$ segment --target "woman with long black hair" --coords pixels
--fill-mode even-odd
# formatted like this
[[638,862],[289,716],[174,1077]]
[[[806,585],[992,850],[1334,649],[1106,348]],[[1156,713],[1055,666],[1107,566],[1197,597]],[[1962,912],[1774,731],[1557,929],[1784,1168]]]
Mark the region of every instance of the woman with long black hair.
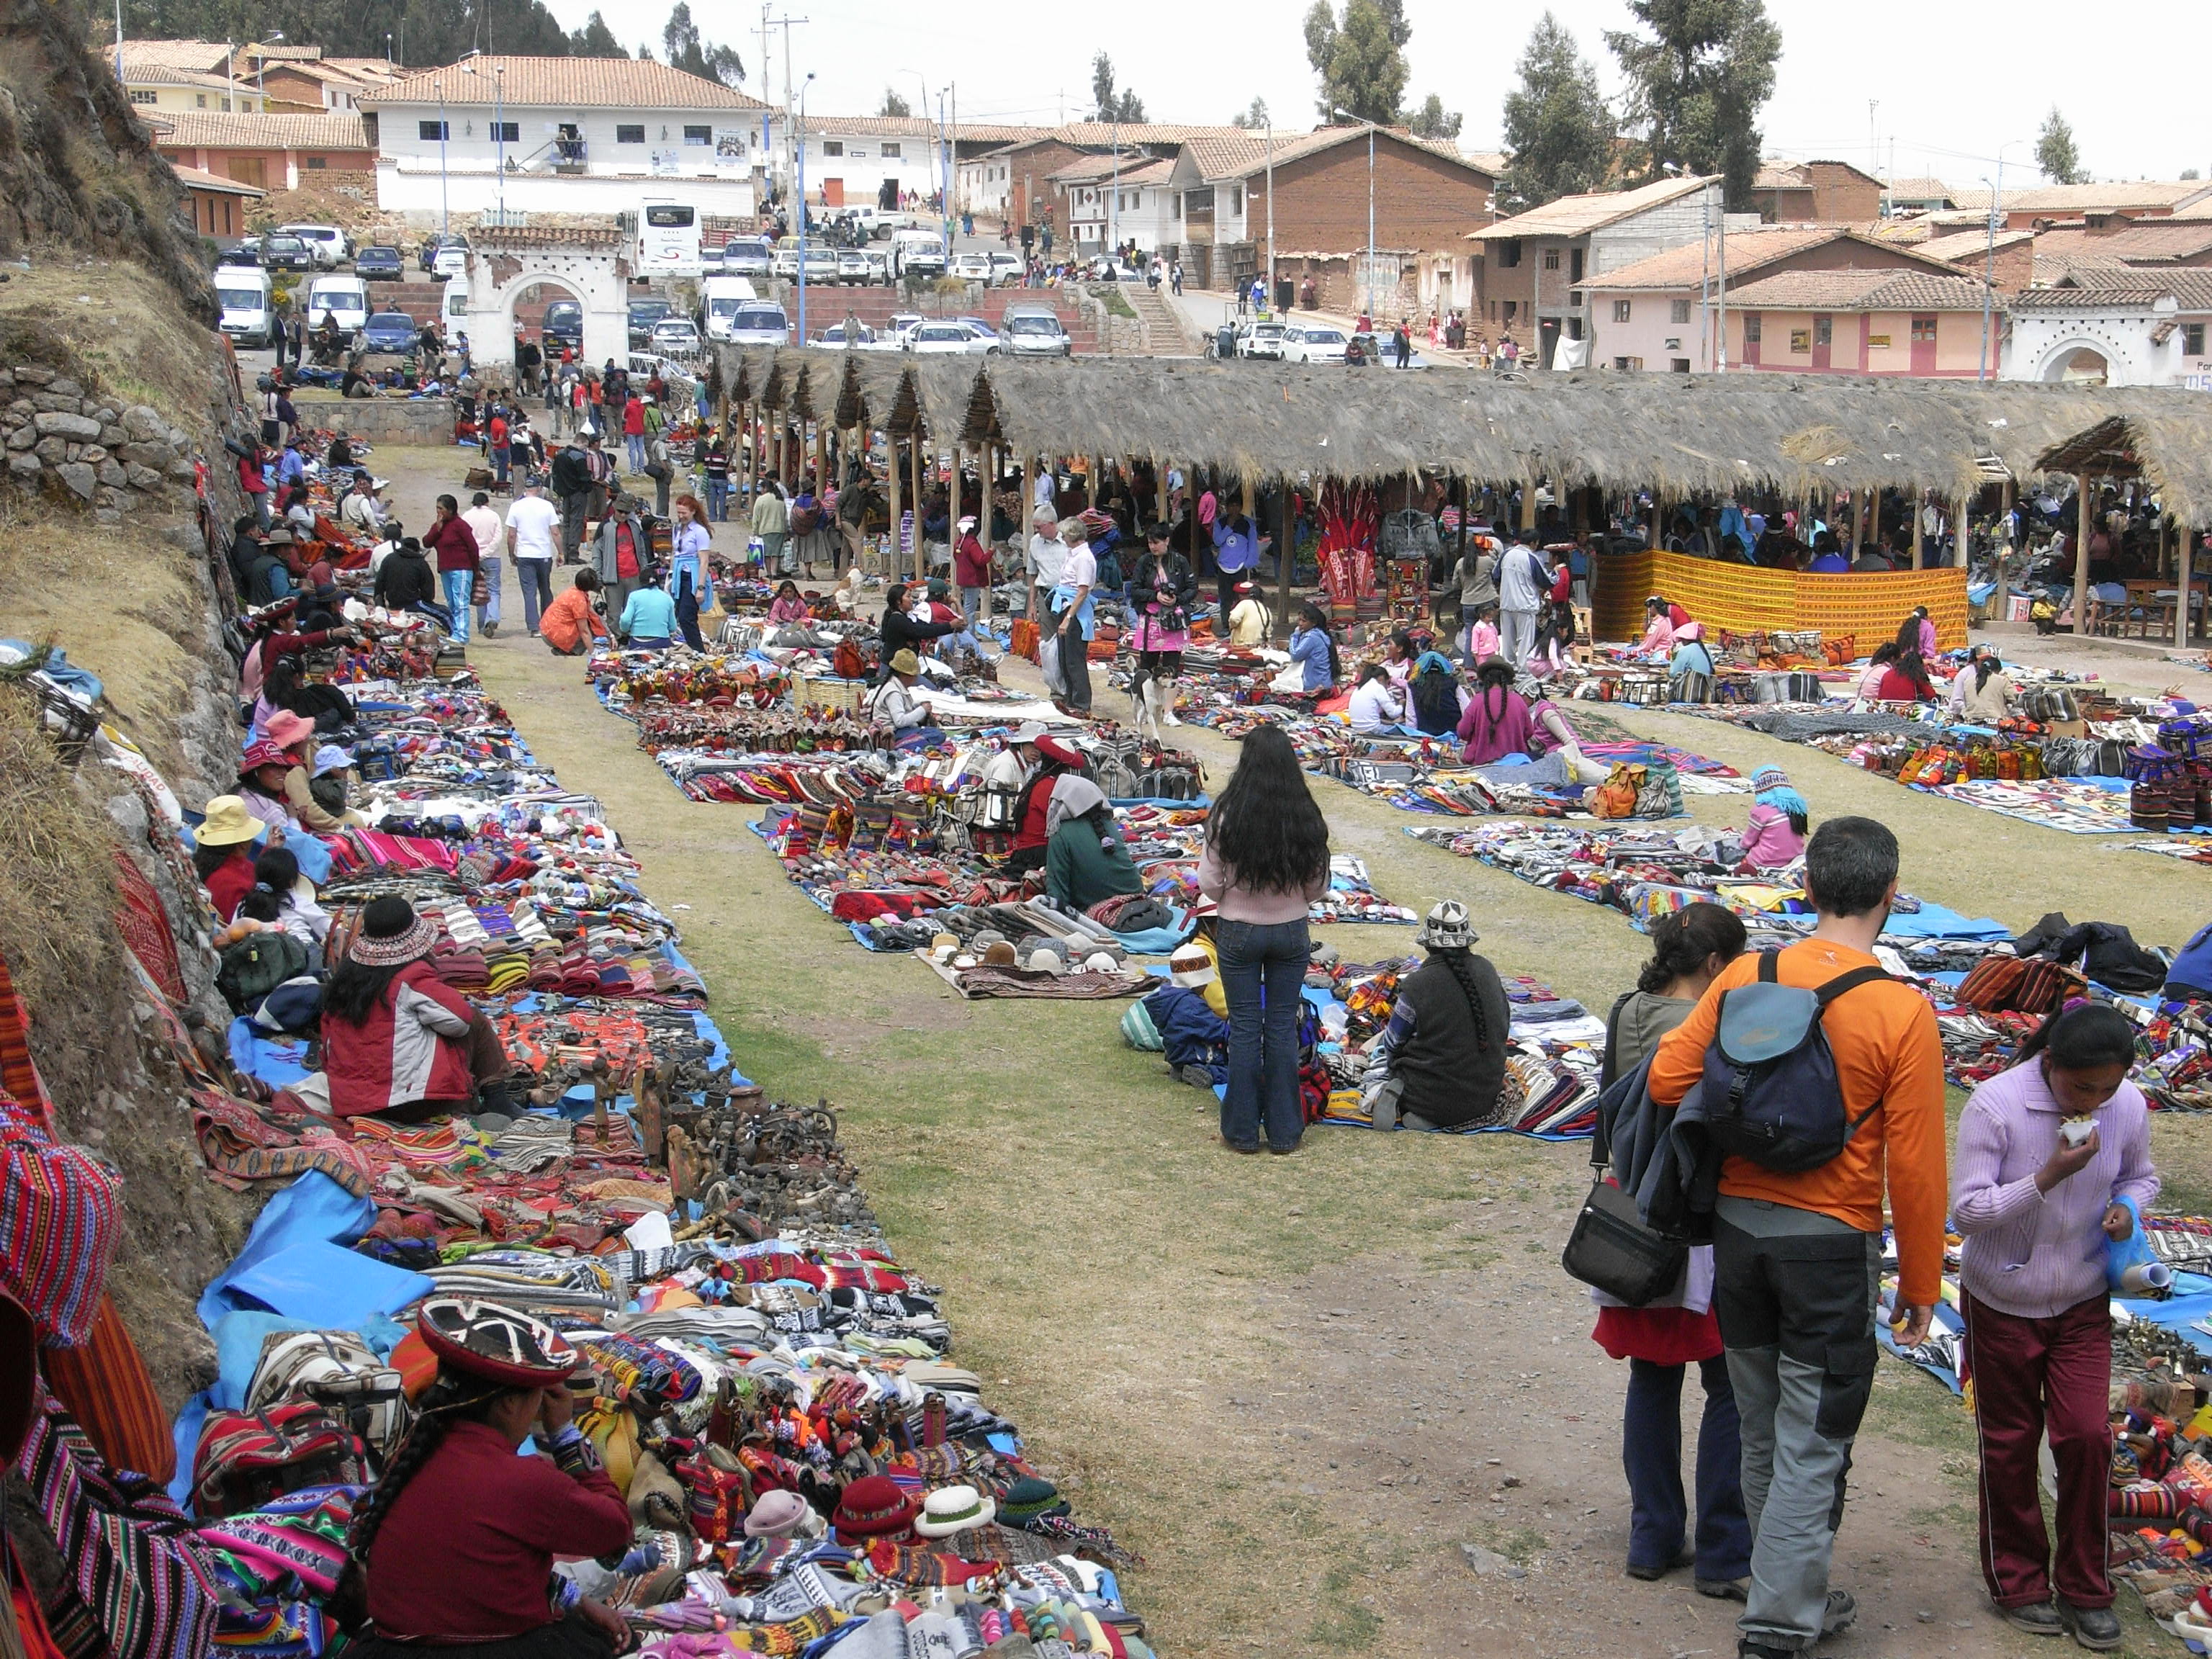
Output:
[[1314,603],[1303,603],[1288,646],[1292,666],[1275,681],[1278,688],[1287,692],[1325,696],[1332,693],[1342,680],[1341,656],[1326,617]]
[[1200,890],[1218,906],[1215,931],[1230,1025],[1229,1076],[1222,1108],[1221,1139],[1234,1152],[1257,1152],[1263,1128],[1268,1150],[1284,1155],[1296,1150],[1302,1135],[1297,1032],[1302,984],[1310,955],[1307,906],[1327,890],[1329,878],[1328,827],[1308,787],[1289,736],[1274,726],[1260,726],[1243,739],[1238,765],[1212,808],[1197,875]]
[[[568,1378],[582,1364],[574,1347],[550,1327],[512,1309],[449,1296],[422,1303],[416,1329],[439,1364],[407,1436],[354,1516],[338,1601],[349,1609],[362,1607],[368,1622],[348,1645],[364,1659],[399,1659],[432,1650],[453,1659],[606,1659],[629,1642],[623,1618],[550,1574],[555,1557],[613,1556],[631,1542],[632,1527],[626,1504],[574,1420]],[[534,1435],[550,1458],[515,1455],[523,1440]]]

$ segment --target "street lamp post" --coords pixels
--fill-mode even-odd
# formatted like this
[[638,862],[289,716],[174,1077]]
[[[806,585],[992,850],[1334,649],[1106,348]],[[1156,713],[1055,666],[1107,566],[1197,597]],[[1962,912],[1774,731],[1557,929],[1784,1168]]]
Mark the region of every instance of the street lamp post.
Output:
[[1990,189],[1990,205],[1987,229],[1987,243],[1980,362],[1978,368],[1978,380],[1984,382],[1991,377],[1990,357],[1993,320],[1993,298],[1995,239],[2001,201],[2003,151],[2018,140],[2010,140],[2000,144],[1995,182],[1985,175],[1980,180]]
[[433,83],[438,97],[440,111],[439,125],[441,163],[441,239],[450,232],[447,164],[447,120],[441,80]]
[[[1367,184],[1368,187],[1367,240],[1365,266],[1363,275],[1364,312],[1371,320],[1374,312],[1372,283],[1376,243],[1375,223],[1375,122],[1364,121],[1367,131]],[[1332,113],[1350,121],[1364,119],[1343,109],[1332,106]]]
[[[495,127],[497,161],[496,207],[499,224],[504,226],[504,176],[503,64],[495,64],[492,72],[495,90]],[[481,76],[474,64],[465,60],[483,55],[479,50],[473,49],[464,57],[463,71],[471,76]]]
[[804,126],[806,94],[816,75],[811,71],[797,91],[797,121],[793,133],[796,156],[796,219],[798,242],[797,276],[799,344],[804,346],[807,340],[806,223],[807,211],[805,177],[805,146]]
[[[260,106],[259,112],[265,113],[265,53],[256,52],[257,82],[257,100]],[[284,41],[287,37],[283,32],[278,31],[258,42],[261,46]]]

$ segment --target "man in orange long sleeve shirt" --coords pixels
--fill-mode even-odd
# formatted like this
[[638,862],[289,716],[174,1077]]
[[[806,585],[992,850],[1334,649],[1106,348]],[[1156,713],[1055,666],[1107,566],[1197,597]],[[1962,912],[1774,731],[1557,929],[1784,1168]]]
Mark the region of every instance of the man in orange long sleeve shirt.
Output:
[[[1838,1157],[1808,1172],[1781,1173],[1735,1156],[1723,1162],[1715,1215],[1715,1303],[1741,1423],[1743,1500],[1754,1538],[1747,1608],[1739,1621],[1741,1659],[1773,1659],[1804,1652],[1856,1616],[1850,1593],[1827,1588],[1834,1536],[1841,1519],[1852,1443],[1869,1395],[1879,1352],[1874,1328],[1886,1178],[1899,1255],[1905,1345],[1923,1339],[1940,1291],[1946,1196],[1942,1052],[1931,1006],[1908,986],[1875,981],[1838,995],[1823,1021],[1847,1121],[1859,1125]],[[1845,817],[1824,823],[1806,850],[1807,888],[1819,916],[1813,935],[1778,953],[1778,982],[1809,989],[1876,962],[1872,951],[1898,890],[1899,847],[1893,834],[1875,820]],[[1759,957],[1747,953],[1723,972],[1687,1019],[1655,1052],[1648,1082],[1655,1103],[1673,1109],[1698,1081],[1718,1024],[1722,994],[1757,978]]]

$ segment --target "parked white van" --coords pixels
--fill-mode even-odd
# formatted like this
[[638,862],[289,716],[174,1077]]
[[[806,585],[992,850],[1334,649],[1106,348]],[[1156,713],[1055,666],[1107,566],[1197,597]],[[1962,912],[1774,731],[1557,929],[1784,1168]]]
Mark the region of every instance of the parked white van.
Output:
[[319,270],[332,270],[353,252],[351,240],[343,229],[335,226],[302,223],[283,226],[271,234],[295,235],[307,245]]
[[753,282],[742,276],[714,276],[702,280],[699,321],[702,331],[708,339],[729,340],[733,322],[740,309],[756,302],[759,298]]
[[356,276],[320,276],[308,283],[301,316],[309,330],[319,326],[327,313],[339,328],[349,334],[357,332],[366,323],[371,309],[367,283]]
[[212,275],[220,311],[219,330],[236,344],[264,349],[272,343],[275,318],[271,302],[271,283],[269,273],[261,268],[222,265]]

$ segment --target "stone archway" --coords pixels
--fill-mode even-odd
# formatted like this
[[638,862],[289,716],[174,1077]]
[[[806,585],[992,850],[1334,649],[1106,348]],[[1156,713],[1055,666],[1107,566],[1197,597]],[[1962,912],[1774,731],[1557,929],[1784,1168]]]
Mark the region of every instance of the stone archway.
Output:
[[481,230],[470,258],[465,280],[467,325],[477,363],[513,368],[514,320],[518,304],[543,285],[563,289],[580,305],[583,314],[582,360],[587,363],[628,362],[627,302],[629,265],[622,236],[614,228],[516,226]]
[[2112,380],[2112,365],[2104,353],[2093,346],[2079,343],[2057,349],[2047,356],[2040,379],[2047,383],[2106,386]]

